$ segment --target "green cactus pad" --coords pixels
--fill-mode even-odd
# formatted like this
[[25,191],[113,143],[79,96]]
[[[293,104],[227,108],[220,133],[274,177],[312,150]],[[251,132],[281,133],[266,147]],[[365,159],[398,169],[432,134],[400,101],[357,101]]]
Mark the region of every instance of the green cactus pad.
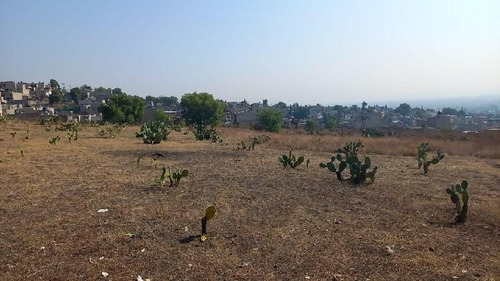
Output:
[[205,214],[205,218],[207,221],[214,217],[214,216],[216,213],[216,208],[213,206],[209,206],[206,210]]
[[461,184],[462,189],[465,190],[466,190],[468,186],[468,182],[465,180],[463,180]]

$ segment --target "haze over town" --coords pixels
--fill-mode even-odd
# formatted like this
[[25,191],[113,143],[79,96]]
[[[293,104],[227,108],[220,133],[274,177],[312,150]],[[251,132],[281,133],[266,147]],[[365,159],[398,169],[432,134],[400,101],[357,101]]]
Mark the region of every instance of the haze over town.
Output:
[[0,32],[3,38],[0,55],[0,81],[46,82],[53,78],[64,82],[67,89],[87,84],[96,87],[119,87],[128,93],[141,96],[180,95],[190,92],[209,92],[219,99],[230,101],[263,101],[308,104],[358,104],[362,101],[375,104],[407,102],[413,106],[430,106],[420,101],[451,100],[481,96],[486,104],[500,95],[500,37],[497,30],[500,25],[500,1],[390,1],[378,2],[346,1],[174,1],[170,2],[156,1],[3,1],[1,10],[8,11],[10,16],[0,18]]

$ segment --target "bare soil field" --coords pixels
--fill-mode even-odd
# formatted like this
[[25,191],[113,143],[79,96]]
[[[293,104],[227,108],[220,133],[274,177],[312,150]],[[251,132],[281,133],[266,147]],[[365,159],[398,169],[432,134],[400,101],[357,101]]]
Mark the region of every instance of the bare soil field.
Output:
[[[90,127],[81,130],[77,141],[68,142],[64,132],[45,131],[42,125],[9,122],[0,124],[0,280],[136,280],[138,275],[153,280],[500,280],[500,132],[491,132],[457,140],[431,135],[413,135],[401,138],[362,139],[367,148],[361,154],[368,154],[379,170],[374,184],[356,187],[336,180],[335,175],[317,165],[330,159],[333,150],[347,140],[356,141],[360,136],[313,136],[285,131],[279,134],[268,134],[272,139],[250,151],[236,150],[236,143],[263,132],[230,128],[221,128],[224,144],[196,141],[191,133],[170,132],[169,140],[157,145],[147,145],[133,135],[139,127],[128,127],[115,138],[102,138]],[[453,225],[454,206],[444,190],[452,184],[460,183],[464,178],[469,182],[470,202],[468,221],[463,225]],[[427,140],[448,155],[441,162],[430,167],[428,175],[423,175],[412,152],[418,143]],[[189,170],[189,176],[182,179],[178,187],[158,187],[155,183],[163,165]],[[277,159],[291,148],[312,161],[308,169],[303,165],[294,170],[280,166]],[[217,207],[217,214],[208,223],[208,239],[201,244],[199,237],[205,208],[211,205]],[[49,145],[48,140],[58,134],[62,137],[56,145]],[[31,139],[23,139],[28,127]],[[24,156],[18,151],[21,144]]]

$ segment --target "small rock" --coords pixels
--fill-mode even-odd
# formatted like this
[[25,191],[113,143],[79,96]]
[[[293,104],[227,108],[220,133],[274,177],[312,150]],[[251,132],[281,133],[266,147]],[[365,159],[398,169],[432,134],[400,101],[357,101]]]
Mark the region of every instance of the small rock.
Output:
[[141,252],[145,252],[145,248],[144,247],[141,251]]
[[245,267],[250,265],[252,263],[250,262],[244,262],[241,264],[237,266],[240,267]]
[[143,279],[139,274],[136,279],[136,281],[149,281],[152,279],[145,278],[147,279]]
[[433,247],[429,247],[429,251],[434,252],[435,250],[435,248]]
[[100,209],[96,212],[101,213],[103,213],[108,212],[108,209]]
[[342,222],[336,218],[334,220],[335,225],[336,224],[341,224]]
[[103,277],[105,277],[109,276],[109,273],[105,272],[103,272],[101,273]]
[[386,246],[386,252],[391,255],[394,254],[394,249],[395,245],[391,245],[393,246]]

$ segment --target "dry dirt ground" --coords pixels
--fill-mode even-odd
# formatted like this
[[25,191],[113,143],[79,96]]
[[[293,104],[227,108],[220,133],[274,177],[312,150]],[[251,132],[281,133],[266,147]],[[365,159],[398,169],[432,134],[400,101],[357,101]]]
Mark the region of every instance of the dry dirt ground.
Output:
[[[276,159],[289,148],[278,149],[271,142],[257,146],[254,151],[235,150],[239,135],[237,129],[224,130],[225,145],[195,141],[192,134],[171,133],[169,141],[156,145],[146,145],[134,137],[137,127],[130,127],[114,138],[98,138],[95,128],[85,128],[77,141],[68,142],[63,132],[46,132],[42,126],[22,123],[2,123],[0,131],[0,280],[136,280],[138,275],[153,280],[500,280],[500,160],[465,156],[448,156],[439,164],[431,166],[428,176],[417,170],[415,157],[405,156],[372,155],[372,163],[380,168],[375,184],[358,187],[339,183],[332,173],[317,166],[331,156],[330,152],[295,151],[311,159],[309,170],[303,165],[295,170],[282,168]],[[464,179],[468,180],[471,197],[469,219],[465,225],[453,225],[454,208],[444,189]],[[177,187],[156,187],[154,183],[162,165],[188,169],[190,173]],[[218,213],[208,224],[208,241],[199,242],[200,222],[206,206],[215,205]],[[48,140],[57,134],[63,138],[54,147]],[[30,140],[22,140],[29,125]],[[24,147],[24,157],[20,156],[19,145]],[[386,249],[387,245],[395,249],[391,255]],[[143,155],[138,168],[136,159]],[[105,207],[109,211],[97,213]]]

